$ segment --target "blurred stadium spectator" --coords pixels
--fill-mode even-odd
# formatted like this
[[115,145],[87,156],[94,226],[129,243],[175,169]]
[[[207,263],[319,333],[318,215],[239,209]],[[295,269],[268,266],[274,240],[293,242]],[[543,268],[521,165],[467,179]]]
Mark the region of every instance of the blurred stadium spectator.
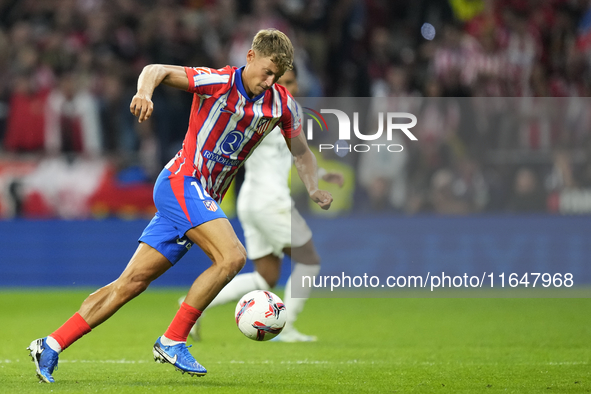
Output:
[[544,210],[546,205],[545,196],[535,172],[527,167],[522,167],[517,170],[514,178],[513,193],[509,201],[508,208],[510,211],[517,212],[539,212]]

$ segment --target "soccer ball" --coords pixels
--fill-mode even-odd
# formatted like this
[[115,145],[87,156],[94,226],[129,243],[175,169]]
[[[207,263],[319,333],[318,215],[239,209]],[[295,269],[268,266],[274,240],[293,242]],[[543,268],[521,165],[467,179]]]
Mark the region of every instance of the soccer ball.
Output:
[[248,338],[258,341],[266,341],[272,339],[280,333],[286,324],[286,309],[282,300],[276,295],[270,291],[256,290],[248,293],[241,298],[236,307],[235,312],[235,317],[236,323],[240,331]]

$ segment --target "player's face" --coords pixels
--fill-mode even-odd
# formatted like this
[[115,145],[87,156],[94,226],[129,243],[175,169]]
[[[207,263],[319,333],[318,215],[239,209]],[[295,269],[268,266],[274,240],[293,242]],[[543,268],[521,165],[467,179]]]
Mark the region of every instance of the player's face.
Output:
[[280,77],[278,67],[272,61],[270,57],[263,57],[250,49],[247,55],[247,64],[243,73],[243,84],[248,94],[252,97],[258,96],[259,95],[270,88]]
[[298,86],[296,77],[295,72],[289,70],[284,73],[284,75],[276,82],[279,84],[285,87],[289,92],[292,96],[296,96],[298,93]]

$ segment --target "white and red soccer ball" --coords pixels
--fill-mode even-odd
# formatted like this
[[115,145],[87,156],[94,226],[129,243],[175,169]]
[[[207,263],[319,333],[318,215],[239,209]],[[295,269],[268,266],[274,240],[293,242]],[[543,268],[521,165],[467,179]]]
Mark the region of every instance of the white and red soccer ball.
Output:
[[248,338],[259,341],[266,341],[271,339],[278,335],[283,329],[286,323],[286,310],[283,301],[276,295],[270,291],[256,290],[248,293],[241,298],[236,307],[235,314],[236,323],[240,331]]

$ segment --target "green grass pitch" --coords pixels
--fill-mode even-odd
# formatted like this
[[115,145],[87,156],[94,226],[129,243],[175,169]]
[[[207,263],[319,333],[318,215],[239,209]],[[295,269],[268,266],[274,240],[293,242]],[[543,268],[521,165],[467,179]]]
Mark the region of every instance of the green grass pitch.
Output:
[[197,393],[469,393],[575,393],[591,391],[591,299],[528,299],[484,298],[392,299],[358,298],[338,299],[316,298],[309,301],[297,324],[302,332],[316,334],[319,342],[290,344],[250,341],[239,332],[233,320],[234,304],[207,310],[202,323],[204,341],[193,345],[191,351],[208,370],[207,377],[195,378],[180,374],[171,366],[153,362],[151,348],[156,338],[163,333],[176,311],[176,303],[183,290],[150,290],[128,304],[111,319],[61,354],[54,385],[39,384],[34,372],[34,367],[25,349],[32,340],[50,333],[74,313],[89,291],[53,289],[0,291],[0,393]]

